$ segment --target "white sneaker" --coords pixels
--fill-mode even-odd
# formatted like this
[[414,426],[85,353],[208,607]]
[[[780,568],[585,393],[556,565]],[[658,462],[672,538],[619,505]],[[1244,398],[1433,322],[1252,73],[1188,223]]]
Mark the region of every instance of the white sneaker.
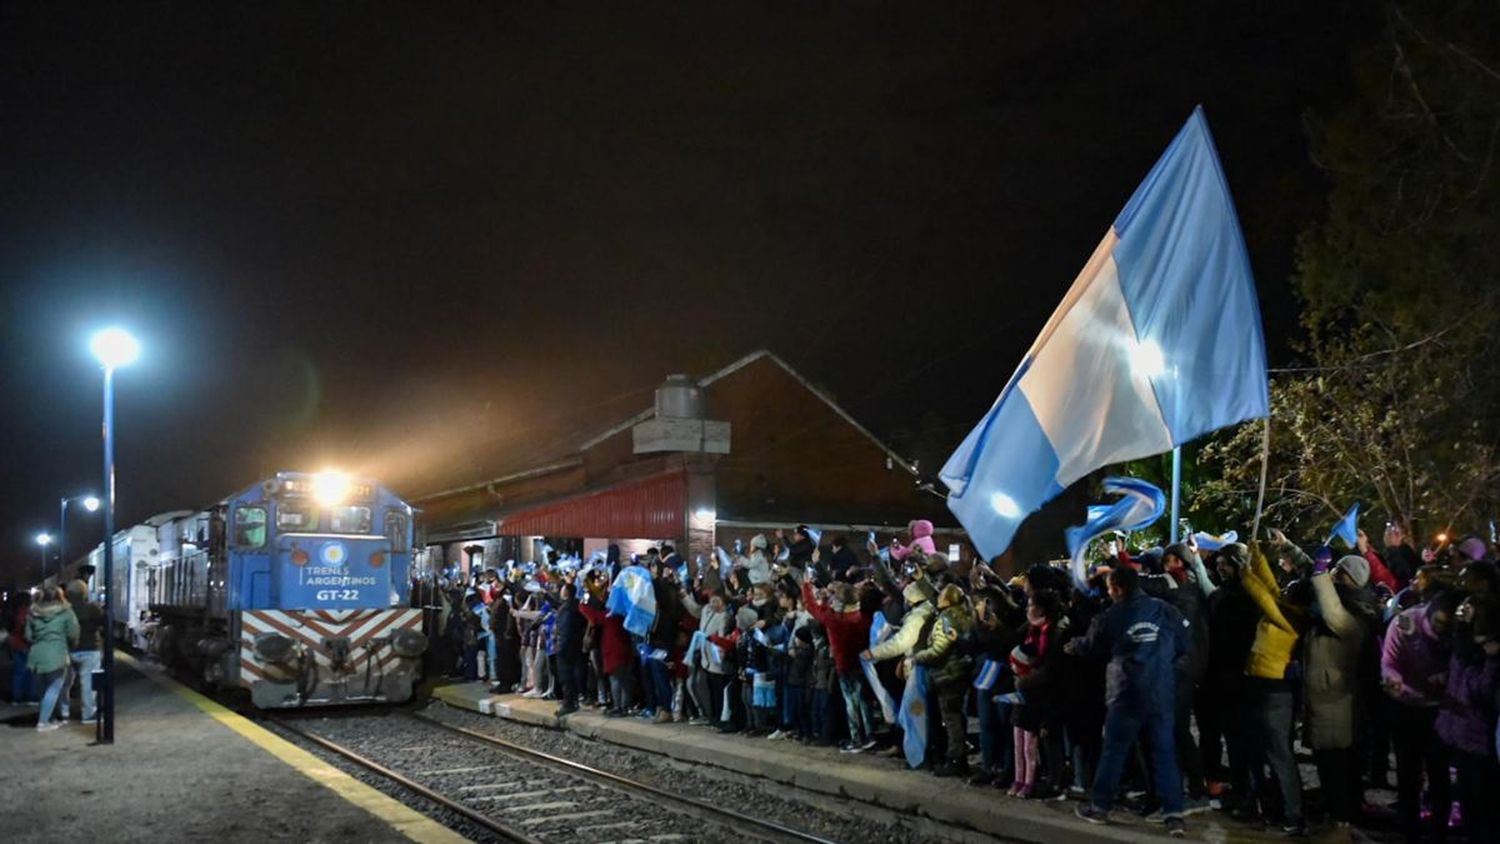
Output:
[[50,732],[63,728],[63,722],[57,721],[52,722],[39,723],[37,727],[37,732]]
[[769,741],[780,741],[785,739],[788,735],[783,731],[779,729],[774,731],[766,737]]

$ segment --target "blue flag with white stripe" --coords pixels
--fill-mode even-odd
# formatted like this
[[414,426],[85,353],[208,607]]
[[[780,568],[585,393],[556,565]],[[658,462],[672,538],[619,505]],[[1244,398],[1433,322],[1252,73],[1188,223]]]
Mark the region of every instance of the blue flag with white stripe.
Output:
[[[895,723],[896,715],[895,702],[880,680],[874,662],[861,658],[861,666],[870,688],[874,693],[882,711],[882,716],[886,723]],[[872,649],[887,639],[893,632],[892,626],[887,622],[883,611],[877,611],[872,618],[868,645]]]
[[1227,545],[1238,541],[1237,531],[1231,530],[1223,534],[1215,536],[1206,532],[1198,532],[1193,535],[1194,540],[1199,550],[1205,552],[1215,552]]
[[1143,480],[1126,477],[1107,477],[1103,483],[1104,492],[1122,496],[1117,502],[1106,505],[1092,505],[1087,508],[1087,517],[1084,525],[1066,529],[1065,536],[1071,559],[1074,578],[1080,589],[1086,590],[1087,579],[1085,553],[1090,542],[1097,537],[1116,530],[1128,532],[1145,528],[1158,520],[1165,509],[1166,497],[1162,490]]
[[648,637],[656,615],[656,601],[650,572],[642,566],[629,566],[622,570],[613,583],[606,602],[606,608],[609,613],[621,617],[626,631],[641,637]]
[[948,503],[983,556],[991,559],[1007,550],[1023,520],[1071,484],[1103,466],[1157,454],[1227,425],[1267,415],[1269,407],[1265,352],[1254,281],[1235,211],[1201,107],[1189,119],[1120,213],[984,418],[973,428],[939,473],[950,492]]
[[1355,502],[1342,518],[1334,525],[1324,544],[1329,546],[1334,538],[1342,540],[1348,548],[1353,549],[1357,544],[1359,510],[1361,506],[1359,502]]
[[928,728],[927,700],[928,668],[923,665],[916,665],[908,674],[897,719],[903,731],[903,751],[909,767],[915,769],[922,765],[926,755]]

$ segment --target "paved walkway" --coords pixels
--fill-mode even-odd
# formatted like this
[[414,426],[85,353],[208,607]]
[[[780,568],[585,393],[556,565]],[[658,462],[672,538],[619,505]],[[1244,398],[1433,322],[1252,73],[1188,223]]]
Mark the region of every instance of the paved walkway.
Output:
[[74,721],[62,729],[42,734],[35,730],[37,708],[0,704],[0,749],[7,795],[0,837],[7,842],[152,842],[202,841],[393,842],[453,842],[465,839],[213,702],[162,677],[155,668],[134,665],[119,659],[115,744],[94,746],[95,727]]

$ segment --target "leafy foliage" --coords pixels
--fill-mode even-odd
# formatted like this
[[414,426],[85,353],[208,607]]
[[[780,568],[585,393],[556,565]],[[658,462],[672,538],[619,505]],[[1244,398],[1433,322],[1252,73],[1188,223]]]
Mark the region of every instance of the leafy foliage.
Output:
[[[1301,240],[1296,284],[1303,306],[1299,351],[1306,365],[1280,373],[1273,379],[1271,465],[1266,518],[1273,524],[1327,527],[1353,500],[1420,529],[1462,531],[1492,518],[1500,501],[1500,380],[1490,376],[1500,348],[1500,217],[1496,217],[1495,153],[1500,134],[1500,13],[1493,3],[1409,1],[1387,6],[1383,33],[1355,55],[1356,100],[1326,122],[1311,121],[1317,160],[1333,179],[1326,217]],[[1223,474],[1198,488],[1199,501],[1250,520],[1260,473],[1261,429],[1258,422],[1222,435],[1206,448],[1204,458],[1219,464]]]

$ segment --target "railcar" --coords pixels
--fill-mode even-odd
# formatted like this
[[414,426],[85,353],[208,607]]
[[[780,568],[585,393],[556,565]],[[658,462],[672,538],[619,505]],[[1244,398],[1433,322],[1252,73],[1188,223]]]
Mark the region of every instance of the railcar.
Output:
[[[427,644],[420,607],[411,607],[409,585],[414,541],[413,508],[380,484],[335,473],[283,472],[244,489],[206,510],[169,512],[117,533],[114,539],[114,618],[117,639],[151,651],[173,670],[198,677],[210,687],[245,688],[256,707],[275,708],[405,701],[411,697]],[[102,546],[88,556],[102,577]]]

